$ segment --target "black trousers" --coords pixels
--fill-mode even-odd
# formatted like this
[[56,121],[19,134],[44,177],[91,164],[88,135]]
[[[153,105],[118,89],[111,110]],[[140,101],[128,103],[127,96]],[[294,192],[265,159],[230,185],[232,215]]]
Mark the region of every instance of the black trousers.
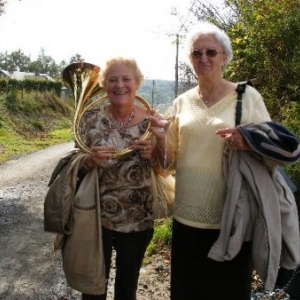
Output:
[[[103,247],[106,267],[106,278],[109,278],[113,247],[116,252],[116,272],[114,290],[114,300],[136,300],[136,295],[139,273],[146,250],[153,236],[153,230],[149,230],[140,232],[126,233],[118,232],[102,228],[103,242]],[[82,300],[106,300],[106,295],[95,296],[82,294]]]
[[232,261],[218,262],[207,257],[209,250],[218,237],[220,230],[211,230],[201,229],[185,226],[174,219],[173,226],[171,256],[171,300],[218,300],[222,299],[239,300],[250,300],[251,296],[252,269],[251,264],[251,244],[245,242],[239,254]]

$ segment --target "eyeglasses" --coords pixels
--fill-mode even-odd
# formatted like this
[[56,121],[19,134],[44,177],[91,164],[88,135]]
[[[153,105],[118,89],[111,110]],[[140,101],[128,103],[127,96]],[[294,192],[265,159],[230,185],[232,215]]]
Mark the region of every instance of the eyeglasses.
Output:
[[191,56],[194,58],[199,58],[203,56],[204,53],[207,57],[215,57],[220,53],[226,53],[223,51],[218,52],[217,50],[213,49],[206,49],[205,52],[199,50],[195,50],[191,52]]

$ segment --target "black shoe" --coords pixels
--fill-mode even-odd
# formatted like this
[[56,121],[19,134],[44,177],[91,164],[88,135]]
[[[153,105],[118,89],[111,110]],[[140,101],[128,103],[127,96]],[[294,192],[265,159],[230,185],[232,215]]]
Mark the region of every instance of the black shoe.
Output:
[[277,278],[275,287],[279,289],[282,289],[288,282],[291,278],[295,270],[288,270],[282,267],[280,267]]
[[293,272],[292,276],[288,282],[282,289],[285,292],[290,295],[291,299],[292,300],[300,300],[300,264],[294,272]]

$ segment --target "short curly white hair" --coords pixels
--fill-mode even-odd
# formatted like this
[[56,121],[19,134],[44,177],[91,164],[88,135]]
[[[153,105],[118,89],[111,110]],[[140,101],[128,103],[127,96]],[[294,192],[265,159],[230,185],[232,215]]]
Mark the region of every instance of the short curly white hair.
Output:
[[229,64],[233,57],[233,53],[232,48],[231,41],[228,35],[221,29],[215,25],[209,22],[200,22],[187,34],[185,42],[186,42],[186,52],[190,62],[191,60],[191,54],[192,48],[194,43],[200,36],[209,34],[213,35],[218,42],[223,46],[225,54],[227,59],[223,69],[223,71],[225,70],[228,64]]

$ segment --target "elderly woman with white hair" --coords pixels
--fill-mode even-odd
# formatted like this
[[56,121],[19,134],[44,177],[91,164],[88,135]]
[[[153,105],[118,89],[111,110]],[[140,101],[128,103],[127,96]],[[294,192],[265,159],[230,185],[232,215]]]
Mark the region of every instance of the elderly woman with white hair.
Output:
[[[225,299],[236,300],[249,300],[251,296],[251,284],[253,267],[252,263],[253,247],[250,239],[245,238],[247,225],[242,228],[239,236],[234,235],[240,231],[221,232],[222,226],[226,227],[228,223],[226,218],[231,217],[228,212],[237,213],[236,209],[225,211],[228,188],[227,180],[231,177],[231,173],[224,174],[224,154],[226,149],[237,155],[241,153],[245,154],[253,152],[241,131],[236,125],[237,84],[224,78],[224,71],[233,57],[231,42],[227,34],[222,30],[211,23],[203,22],[187,38],[187,49],[189,58],[198,80],[198,85],[182,94],[174,100],[172,109],[173,119],[168,129],[166,136],[156,134],[157,140],[156,153],[161,163],[176,171],[176,187],[172,234],[171,269],[171,300],[190,300],[194,299],[215,300]],[[262,97],[258,91],[248,84],[243,94],[241,124],[262,124],[266,122],[272,123]],[[167,122],[161,122],[157,119],[153,121],[153,126],[162,126]],[[251,219],[249,209],[245,209],[246,215],[243,221]],[[220,249],[227,248],[223,257]],[[233,227],[239,220],[235,219],[232,223]],[[218,239],[217,249],[213,248]],[[262,239],[258,244],[265,244]],[[233,235],[236,241],[230,240]],[[235,252],[231,256],[226,254]],[[232,244],[227,243],[228,239]],[[258,154],[258,163],[260,159]]]

